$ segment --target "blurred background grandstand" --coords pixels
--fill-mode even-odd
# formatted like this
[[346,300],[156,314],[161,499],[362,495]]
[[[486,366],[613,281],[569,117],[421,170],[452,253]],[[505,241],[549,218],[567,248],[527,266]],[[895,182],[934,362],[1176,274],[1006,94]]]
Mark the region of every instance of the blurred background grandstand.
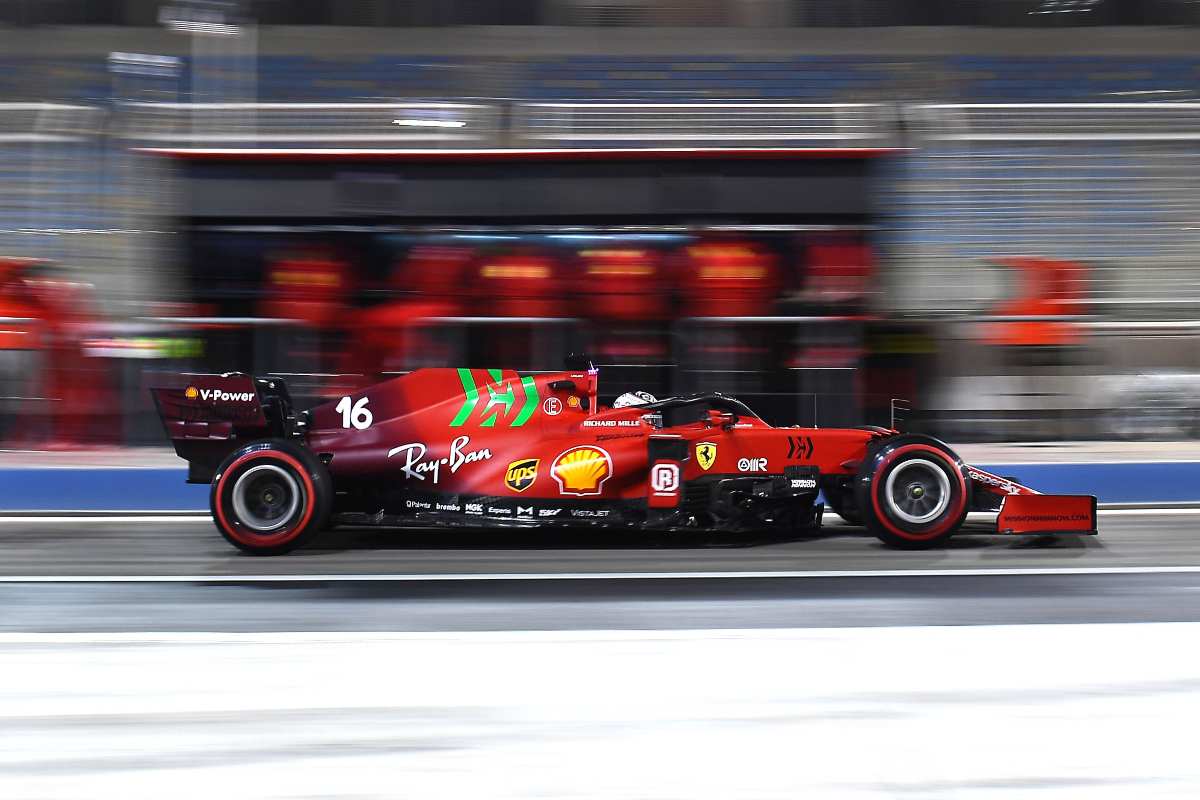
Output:
[[[1183,0],[432,0],[205,2],[0,0],[0,439],[10,448],[159,442],[146,387],[180,370],[282,373],[307,401],[421,366],[455,364],[553,370],[569,349],[590,351],[605,366],[609,394],[641,386],[661,395],[708,388],[737,392],[777,422],[888,423],[892,397],[912,402],[907,426],[961,439],[1190,438],[1200,433],[1200,72],[1200,3]],[[635,220],[621,204],[569,218],[471,212],[472,197],[434,216],[401,213],[403,183],[386,168],[302,178],[332,200],[320,214],[254,159],[261,151],[526,150],[638,148],[795,148],[869,162],[868,205],[855,214],[810,208],[766,215],[747,204]],[[236,179],[196,173],[196,151],[246,151]],[[508,166],[494,180],[513,181],[521,169]]]

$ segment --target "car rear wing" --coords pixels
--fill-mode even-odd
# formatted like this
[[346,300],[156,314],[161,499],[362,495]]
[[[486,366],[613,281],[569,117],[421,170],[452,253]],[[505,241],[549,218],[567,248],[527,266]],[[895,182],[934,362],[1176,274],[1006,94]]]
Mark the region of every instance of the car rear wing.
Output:
[[1092,495],[1071,495],[1043,494],[1012,479],[996,475],[968,464],[965,469],[976,491],[991,495],[999,499],[998,514],[996,524],[997,532],[1003,534],[1097,534],[1097,498]]
[[286,384],[278,378],[260,378],[238,373],[220,375],[180,375],[170,386],[151,389],[160,418],[177,454],[189,463],[188,483],[208,483],[221,461],[241,443],[263,438],[295,438],[302,434],[306,422],[294,414]]

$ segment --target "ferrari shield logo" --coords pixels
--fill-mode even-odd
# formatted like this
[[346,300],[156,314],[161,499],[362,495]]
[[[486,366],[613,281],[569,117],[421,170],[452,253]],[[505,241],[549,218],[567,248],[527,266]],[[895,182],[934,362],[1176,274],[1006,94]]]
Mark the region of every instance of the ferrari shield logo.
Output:
[[710,469],[715,462],[717,454],[717,444],[710,442],[704,442],[696,444],[695,453],[697,462],[702,469],[706,471]]

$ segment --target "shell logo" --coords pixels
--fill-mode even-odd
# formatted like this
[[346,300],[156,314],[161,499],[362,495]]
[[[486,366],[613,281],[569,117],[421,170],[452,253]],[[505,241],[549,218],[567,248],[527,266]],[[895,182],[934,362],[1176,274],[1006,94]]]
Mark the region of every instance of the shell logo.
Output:
[[199,390],[193,385],[188,385],[184,391],[184,395],[186,399],[191,400],[196,400],[199,396]]
[[554,460],[551,472],[560,489],[560,494],[582,496],[599,495],[604,483],[611,475],[613,470],[611,457],[604,449],[588,445],[567,449]]

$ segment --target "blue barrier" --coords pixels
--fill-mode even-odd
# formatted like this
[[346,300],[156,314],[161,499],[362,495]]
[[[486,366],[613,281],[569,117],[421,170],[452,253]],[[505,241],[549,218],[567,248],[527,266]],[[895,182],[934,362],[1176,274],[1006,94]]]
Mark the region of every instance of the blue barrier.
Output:
[[[186,484],[184,469],[162,468],[53,468],[0,468],[0,511],[46,511],[157,512],[206,511],[208,507],[208,486]],[[1013,477],[1046,493],[1095,494],[1101,503],[1200,503],[1200,462],[1118,462],[1114,463],[1034,463],[978,465],[995,474]]]
[[166,468],[14,468],[0,469],[0,511],[207,511],[209,486],[185,484],[186,470]]
[[1138,503],[1155,504],[1200,502],[1200,462],[1106,462],[1102,463],[1036,463],[979,465],[994,474],[1016,478],[1020,482],[1045,493],[1066,494],[1095,494],[1101,504]]

